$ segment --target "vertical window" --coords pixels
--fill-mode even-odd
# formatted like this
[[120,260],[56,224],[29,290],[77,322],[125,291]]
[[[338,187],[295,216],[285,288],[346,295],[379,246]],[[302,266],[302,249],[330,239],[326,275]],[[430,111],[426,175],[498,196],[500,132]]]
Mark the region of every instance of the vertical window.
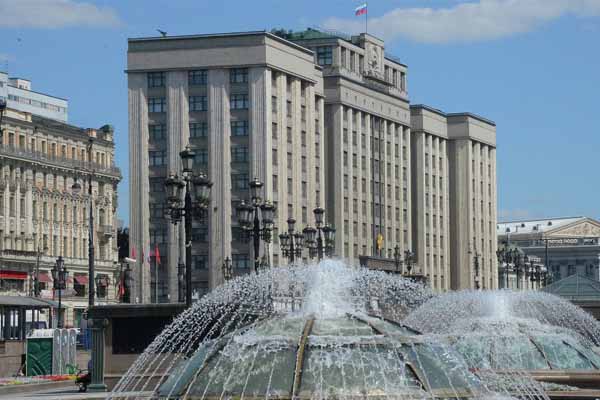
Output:
[[248,70],[245,68],[235,68],[230,70],[230,83],[247,83],[248,81]]
[[151,88],[164,87],[165,85],[165,73],[163,72],[149,72],[147,75],[148,83],[148,87]]
[[162,113],[166,112],[167,107],[166,103],[166,99],[163,97],[158,98],[156,97],[152,97],[148,99],[148,112],[151,113]]
[[189,110],[192,111],[206,111],[207,109],[207,96],[190,96],[189,99]]
[[242,146],[232,146],[231,149],[231,158],[232,162],[247,162],[248,160],[248,147]]
[[320,65],[330,65],[332,64],[333,56],[332,47],[326,46],[320,46],[318,47],[317,48],[317,63]]
[[149,151],[149,165],[152,166],[161,166],[166,165],[166,156],[165,151]]
[[188,72],[188,81],[190,86],[206,85],[207,83],[207,70],[194,70]]
[[158,141],[163,140],[166,138],[166,125],[164,124],[153,124],[149,125],[149,136],[150,140],[154,141]]
[[195,138],[202,137],[206,137],[208,134],[208,126],[207,122],[194,122],[189,124],[190,137]]
[[244,120],[245,121],[232,121],[231,124],[231,135],[234,136],[247,136],[248,134],[248,121]]
[[230,98],[230,108],[233,109],[247,109],[248,107],[248,95],[246,94],[232,94]]

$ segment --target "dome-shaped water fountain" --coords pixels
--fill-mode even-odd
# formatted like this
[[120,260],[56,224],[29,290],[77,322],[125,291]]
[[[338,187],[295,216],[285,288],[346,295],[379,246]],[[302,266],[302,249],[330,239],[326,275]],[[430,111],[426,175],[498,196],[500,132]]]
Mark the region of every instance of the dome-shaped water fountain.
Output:
[[321,318],[311,315],[277,317],[257,322],[243,329],[203,343],[190,359],[181,361],[169,378],[158,390],[158,398],[255,398],[306,399],[374,397],[381,398],[461,398],[479,396],[486,392],[460,363],[460,357],[454,357],[440,346],[424,342],[412,331],[394,323],[365,315],[348,314],[335,318]]

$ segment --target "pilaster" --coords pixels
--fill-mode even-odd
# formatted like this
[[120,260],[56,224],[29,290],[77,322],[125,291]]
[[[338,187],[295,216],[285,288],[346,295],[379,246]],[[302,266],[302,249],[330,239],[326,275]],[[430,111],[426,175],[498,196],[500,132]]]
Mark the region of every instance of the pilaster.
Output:
[[231,216],[232,212],[231,203],[231,165],[229,83],[229,75],[227,69],[209,70],[208,78],[209,130],[209,177],[213,183],[210,206],[208,211],[209,221],[209,285],[211,290],[221,283],[223,278],[221,268],[226,257],[231,257]]

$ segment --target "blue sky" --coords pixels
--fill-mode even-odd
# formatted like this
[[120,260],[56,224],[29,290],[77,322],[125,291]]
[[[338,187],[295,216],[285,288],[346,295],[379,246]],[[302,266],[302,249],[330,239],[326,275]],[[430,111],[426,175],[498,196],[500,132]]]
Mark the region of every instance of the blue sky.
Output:
[[[411,103],[424,103],[449,112],[470,111],[494,120],[498,126],[498,207],[500,220],[571,215],[600,216],[597,197],[600,193],[598,184],[600,136],[600,0],[372,0],[368,2],[370,32],[386,39],[386,50],[401,58],[409,66],[408,86]],[[9,74],[31,79],[35,90],[70,99],[70,123],[86,127],[98,127],[108,122],[116,128],[117,162],[126,176],[119,189],[119,216],[128,221],[128,180],[126,58],[127,37],[155,36],[157,27],[172,35],[270,29],[276,27],[303,29],[310,26],[321,26],[352,33],[364,29],[364,18],[353,17],[353,10],[361,1],[348,0],[304,1],[272,0],[238,1],[174,0],[0,0],[0,70],[8,68]]]

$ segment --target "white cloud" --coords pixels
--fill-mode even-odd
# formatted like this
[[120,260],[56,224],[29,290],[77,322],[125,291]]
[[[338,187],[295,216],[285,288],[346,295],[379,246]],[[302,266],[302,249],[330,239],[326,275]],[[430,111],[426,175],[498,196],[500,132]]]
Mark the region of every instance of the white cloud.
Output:
[[[446,8],[397,8],[380,17],[370,18],[368,23],[370,32],[385,39],[390,40],[400,37],[406,38],[419,42],[434,43],[473,42],[491,40],[531,31],[544,24],[567,15],[586,17],[600,16],[600,0],[481,0],[473,2],[465,2]],[[358,18],[351,19],[329,18],[323,23],[326,28],[355,33],[364,31],[364,19]]]
[[90,3],[68,0],[0,0],[0,28],[58,28],[78,26],[95,27],[110,27],[119,26],[121,22],[115,11],[109,8],[102,8]]

